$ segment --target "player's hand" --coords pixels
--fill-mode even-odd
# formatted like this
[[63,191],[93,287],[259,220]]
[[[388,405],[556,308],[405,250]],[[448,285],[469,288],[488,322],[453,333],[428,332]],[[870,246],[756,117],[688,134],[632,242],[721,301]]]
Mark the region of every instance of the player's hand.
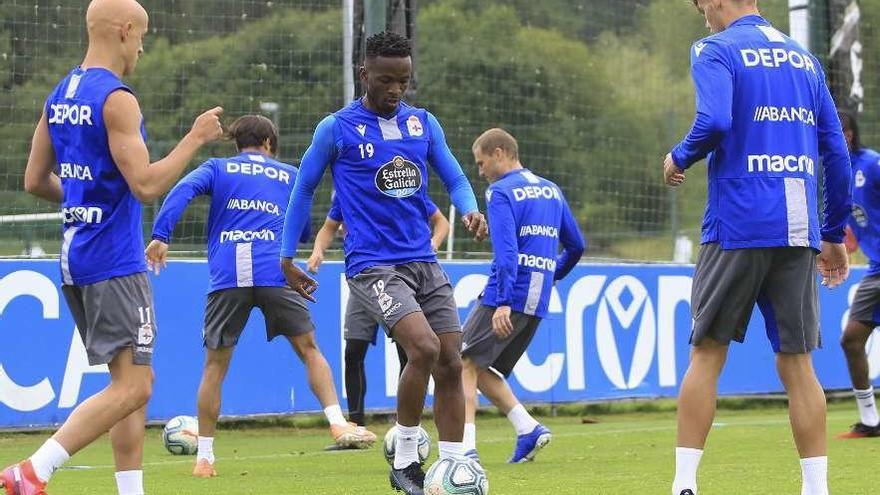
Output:
[[844,244],[848,253],[855,253],[858,249],[858,240],[854,232],[848,224],[845,228]]
[[160,274],[161,269],[167,266],[167,255],[169,247],[168,244],[158,240],[152,240],[145,250],[145,258],[147,263],[148,269],[158,275]]
[[479,212],[472,212],[463,216],[462,219],[464,225],[471,234],[473,234],[477,241],[482,241],[486,239],[488,235],[488,225],[483,214]]
[[318,270],[324,259],[323,251],[319,250],[314,250],[311,255],[307,261],[307,268],[308,272],[313,274],[317,274]]
[[204,144],[218,140],[223,136],[224,132],[219,119],[223,112],[223,108],[218,106],[203,113],[196,118],[191,129],[190,134],[201,143]]
[[492,318],[493,333],[498,337],[504,339],[510,336],[513,331],[513,326],[510,318],[511,314],[511,306],[499,306],[495,311]]
[[303,297],[312,302],[316,302],[316,300],[311,294],[318,288],[318,283],[310,277],[295,264],[291,258],[282,258],[281,263],[282,272],[288,285]]
[[664,165],[664,181],[666,185],[674,187],[680,186],[685,180],[685,172],[674,163],[671,153],[668,153],[665,158]]
[[823,241],[821,244],[821,252],[817,257],[817,267],[822,279],[822,285],[832,288],[837,287],[846,280],[849,274],[849,262],[847,253],[843,243],[834,243]]

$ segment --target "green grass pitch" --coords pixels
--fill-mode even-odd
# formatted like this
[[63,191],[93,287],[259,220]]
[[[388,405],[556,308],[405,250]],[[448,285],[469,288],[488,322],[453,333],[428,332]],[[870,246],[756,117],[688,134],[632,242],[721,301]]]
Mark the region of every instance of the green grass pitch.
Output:
[[[580,417],[541,418],[554,432],[554,440],[531,464],[505,465],[513,444],[512,429],[503,417],[478,418],[478,448],[489,477],[491,494],[668,494],[673,473],[675,420],[673,412],[602,414],[597,424],[582,424]],[[215,447],[219,477],[208,480],[193,479],[190,474],[194,457],[172,456],[163,450],[159,428],[148,429],[145,457],[145,491],[151,495],[206,494],[391,494],[387,479],[388,467],[382,456],[380,443],[367,451],[323,452],[331,438],[325,429],[268,428],[220,430]],[[720,410],[702,462],[700,474],[700,495],[756,494],[760,493],[795,494],[800,491],[800,469],[789,431],[786,410],[780,406],[748,410]],[[880,493],[880,439],[833,440],[834,434],[845,430],[856,418],[854,407],[849,402],[830,406],[829,418],[830,483],[832,493],[852,495]],[[112,459],[106,437],[71,459],[70,468],[57,473],[49,490],[50,495],[78,495],[115,494]],[[4,464],[29,454],[42,442],[44,434],[6,434],[0,437],[0,459]],[[380,439],[389,425],[373,425]],[[436,442],[436,432],[427,421],[425,425]],[[435,449],[429,462],[437,458]]]

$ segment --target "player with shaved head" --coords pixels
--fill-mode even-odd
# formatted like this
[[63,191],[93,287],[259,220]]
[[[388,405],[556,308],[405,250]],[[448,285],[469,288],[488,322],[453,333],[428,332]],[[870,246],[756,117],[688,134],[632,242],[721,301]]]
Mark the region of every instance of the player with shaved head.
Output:
[[72,456],[109,430],[115,461],[119,495],[143,495],[142,462],[146,403],[150,397],[153,377],[151,362],[156,333],[152,293],[144,257],[140,202],[154,201],[174,184],[201,146],[222,136],[219,106],[198,116],[190,131],[165,158],[150,164],[141,110],[131,89],[120,80],[134,71],[141,54],[149,20],[147,13],[135,0],[95,0],[89,4],[86,17],[90,45],[82,63],[61,80],[46,100],[44,111],[35,131],[25,174],[25,190],[39,197],[62,205],[63,237],[60,260],[62,289],[79,330],[91,365],[108,364],[111,384],[78,406],[59,430],[29,458],[2,471],[0,481],[6,495],[45,495],[50,476]]

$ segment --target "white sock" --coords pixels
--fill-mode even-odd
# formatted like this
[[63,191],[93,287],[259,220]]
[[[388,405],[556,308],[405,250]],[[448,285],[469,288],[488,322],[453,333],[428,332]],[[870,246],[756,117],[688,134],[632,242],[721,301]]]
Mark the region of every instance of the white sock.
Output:
[[438,441],[439,459],[443,459],[455,457],[463,457],[465,450],[464,442],[458,442]]
[[675,451],[676,457],[676,470],[672,490],[673,495],[680,495],[681,491],[688,489],[692,490],[695,495],[698,493],[696,479],[697,470],[704,450],[691,448],[677,447]]
[[394,469],[402,469],[408,466],[414,462],[419,462],[418,451],[419,426],[404,426],[399,424],[396,425],[397,431],[397,435],[395,448]]
[[341,408],[338,404],[335,404],[324,408],[324,413],[328,421],[332,425],[338,425],[343,426],[348,425],[343,415]]
[[475,423],[465,423],[464,428],[464,433],[463,440],[464,448],[465,452],[476,449],[476,432]]
[[214,437],[208,437],[198,436],[198,447],[197,460],[205,459],[211,464],[215,463],[215,458],[213,450],[213,445]]
[[120,471],[115,473],[116,481],[119,495],[144,495],[143,480],[143,470],[130,470],[128,471]]
[[880,422],[875,402],[874,391],[873,387],[870,387],[866,390],[853,389],[856,399],[861,418],[861,422],[867,426],[877,426]]
[[64,448],[54,438],[50,438],[29,458],[32,464],[36,475],[42,482],[48,482],[54,472],[68,461],[70,456]]
[[822,457],[801,458],[802,478],[802,488],[801,495],[828,495],[829,491],[827,478],[828,462],[827,456],[820,456]]
[[517,404],[507,415],[508,418],[516,431],[517,435],[523,435],[532,432],[539,424],[527,411],[522,404]]

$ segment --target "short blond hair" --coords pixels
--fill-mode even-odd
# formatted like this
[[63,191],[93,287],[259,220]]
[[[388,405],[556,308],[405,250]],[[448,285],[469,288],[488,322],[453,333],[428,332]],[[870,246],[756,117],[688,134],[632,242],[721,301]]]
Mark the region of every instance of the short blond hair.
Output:
[[516,139],[508,132],[500,128],[492,128],[482,133],[475,141],[473,145],[473,150],[478,150],[484,154],[489,154],[493,153],[495,149],[501,149],[510,159],[518,160],[518,145]]

